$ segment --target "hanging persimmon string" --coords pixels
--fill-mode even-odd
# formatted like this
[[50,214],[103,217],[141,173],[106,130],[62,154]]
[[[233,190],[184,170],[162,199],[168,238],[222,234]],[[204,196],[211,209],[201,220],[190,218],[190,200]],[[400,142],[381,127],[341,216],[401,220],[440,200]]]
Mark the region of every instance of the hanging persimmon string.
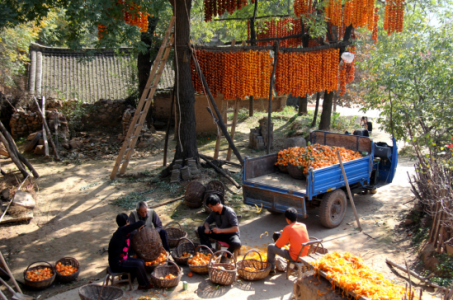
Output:
[[394,32],[402,32],[403,28],[404,14],[404,7],[405,3],[404,0],[394,0],[392,1],[386,1],[385,9],[384,28],[388,33],[389,35]]
[[[234,11],[238,10],[247,5],[247,0],[204,0],[204,6],[205,22],[212,21],[213,16],[220,16],[227,12],[231,15]],[[254,1],[251,2],[254,3]]]

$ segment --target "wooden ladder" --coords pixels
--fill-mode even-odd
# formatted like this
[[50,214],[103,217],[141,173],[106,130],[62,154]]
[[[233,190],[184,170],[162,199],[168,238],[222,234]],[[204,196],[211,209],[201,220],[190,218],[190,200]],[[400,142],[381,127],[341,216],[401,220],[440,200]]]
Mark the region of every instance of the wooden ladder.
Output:
[[121,149],[118,156],[110,177],[111,181],[115,178],[119,169],[120,174],[124,174],[134,151],[135,146],[145,121],[147,114],[158,85],[164,68],[174,42],[174,38],[172,31],[175,21],[175,17],[173,16],[170,21],[170,23],[166,32],[161,46],[152,67],[148,80],[137,107]]
[[[237,124],[237,119],[239,108],[240,100],[235,100],[234,109],[233,123],[230,124],[226,124],[226,127],[231,127],[231,130],[230,135],[232,140],[234,139],[236,126]],[[218,159],[220,149],[220,142],[222,138],[225,138],[220,131],[218,131],[215,148],[214,159]],[[221,112],[223,120],[227,120],[226,111],[227,113],[228,106],[227,101],[223,99],[222,104],[222,112]],[[232,151],[231,147],[228,147],[228,150],[226,160],[230,162],[231,158]]]

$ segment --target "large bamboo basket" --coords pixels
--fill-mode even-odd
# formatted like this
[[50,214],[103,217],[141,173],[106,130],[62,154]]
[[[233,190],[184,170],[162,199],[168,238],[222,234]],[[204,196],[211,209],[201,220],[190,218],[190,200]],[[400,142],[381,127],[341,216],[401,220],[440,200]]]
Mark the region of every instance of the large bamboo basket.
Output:
[[[252,281],[261,280],[268,276],[271,270],[271,264],[268,262],[263,262],[260,254],[256,249],[251,249],[244,254],[243,260],[237,263],[237,269],[239,276],[245,280]],[[259,254],[260,260],[252,259],[246,259],[247,254],[251,252],[255,252]],[[245,267],[252,267],[257,269],[257,271],[251,271],[245,270]]]
[[[169,247],[171,248],[175,248],[183,238],[186,238],[188,234],[183,230],[182,230],[181,226],[178,222],[174,221],[172,221],[165,225],[164,228],[166,230],[168,239]],[[168,228],[169,224],[170,226],[172,224],[176,224],[180,227],[178,228],[174,228],[172,227]]]
[[203,202],[205,210],[205,212],[209,214],[212,210],[210,209],[206,203],[206,201],[207,197],[211,194],[217,194],[220,198],[222,204],[224,204],[225,200],[224,201],[225,191],[225,187],[223,183],[221,181],[217,180],[211,180],[206,186],[206,190],[204,195]]
[[120,288],[112,286],[105,286],[105,281],[108,275],[105,278],[102,286],[93,284],[89,284],[81,287],[78,291],[79,296],[81,300],[112,300],[119,299],[124,297],[124,291]]
[[[208,269],[209,263],[208,264],[199,266],[200,265],[191,265],[189,262],[189,267],[192,271],[193,272],[201,274],[206,274],[208,273]],[[212,256],[213,259],[214,255],[210,248],[204,245],[200,245],[195,249],[195,253],[199,252],[206,253],[210,253]],[[199,248],[205,248],[208,250],[206,251],[205,251]]]
[[161,239],[157,230],[148,227],[144,227],[144,228],[136,232],[133,237],[131,243],[132,247],[139,258],[143,259],[145,261],[152,261],[158,258],[159,255],[164,251]]
[[186,238],[182,238],[184,239],[181,239],[176,249],[171,252],[172,257],[174,261],[178,264],[180,264],[187,265],[189,257],[185,258],[180,258],[183,254],[185,252],[191,253],[193,255],[195,252],[196,247],[200,246],[199,245],[198,243],[194,243],[188,239]]
[[[234,283],[236,279],[237,268],[236,261],[235,259],[234,264],[228,263],[217,263],[216,261],[214,264],[212,259],[208,267],[209,278],[213,283],[221,285],[230,285]],[[230,252],[225,250],[216,251],[215,255],[220,254],[220,259],[223,253],[228,253],[232,257],[234,256]],[[218,269],[218,267],[222,267],[225,269]]]
[[69,257],[64,257],[58,260],[57,260],[55,264],[55,269],[59,262],[64,265],[69,265],[73,267],[77,268],[77,272],[74,273],[70,275],[63,275],[56,271],[56,277],[58,281],[63,282],[71,282],[77,279],[78,276],[80,272],[80,267],[79,263],[75,258]]
[[201,183],[197,181],[193,181],[191,182],[190,182],[186,189],[185,194],[184,201],[185,205],[191,208],[198,208],[202,206],[203,204],[204,194],[206,190],[206,187]]
[[[23,273],[24,277],[25,284],[30,288],[32,289],[39,290],[44,289],[50,286],[54,281],[56,277],[56,271],[53,265],[46,261],[37,261],[32,263],[31,263]],[[49,278],[45,280],[37,281],[32,281],[28,279],[27,280],[26,272],[36,270],[41,268],[49,268],[51,269],[53,273],[52,277]],[[33,265],[38,263],[44,263],[46,264],[41,264],[37,266],[31,267]]]
[[[174,287],[178,285],[182,276],[182,271],[175,263],[171,261],[167,261],[167,265],[158,265],[155,270],[151,274],[151,280],[154,285],[158,288],[170,288]],[[172,274],[176,276],[176,278],[170,279],[162,279],[159,277],[164,277],[168,275],[168,274]]]

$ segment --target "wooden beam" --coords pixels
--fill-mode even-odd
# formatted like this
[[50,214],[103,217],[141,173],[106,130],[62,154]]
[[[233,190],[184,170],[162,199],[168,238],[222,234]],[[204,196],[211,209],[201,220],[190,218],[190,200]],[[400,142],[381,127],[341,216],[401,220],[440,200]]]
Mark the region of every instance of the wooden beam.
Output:
[[274,56],[274,60],[273,69],[270,80],[269,98],[268,117],[268,138],[267,136],[268,141],[267,150],[267,154],[270,154],[271,144],[270,146],[271,136],[271,123],[272,103],[273,90],[274,78],[278,61],[279,45],[280,41],[276,41],[275,45]]
[[240,186],[232,177],[227,174],[221,169],[208,160],[204,155],[199,154],[200,158],[201,158],[204,160],[220,174],[224,176],[226,178],[234,185],[235,185],[239,190]]

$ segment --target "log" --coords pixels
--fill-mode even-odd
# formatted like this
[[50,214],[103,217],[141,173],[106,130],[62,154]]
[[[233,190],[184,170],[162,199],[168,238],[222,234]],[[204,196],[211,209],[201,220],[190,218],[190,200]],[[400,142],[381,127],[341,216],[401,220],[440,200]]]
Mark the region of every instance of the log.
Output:
[[278,61],[279,46],[280,40],[278,40],[275,44],[274,56],[274,60],[273,69],[270,80],[269,98],[268,117],[268,137],[267,150],[267,154],[270,154],[271,144],[271,120],[272,106],[272,102],[274,78],[277,65]]
[[[25,171],[25,169],[22,164],[23,163],[27,166],[27,167],[32,173],[35,178],[39,178],[39,175],[33,167],[28,161],[17,149],[13,139],[9,133],[6,129],[1,121],[0,122],[0,129],[8,143],[9,144],[10,150],[14,152],[14,154],[22,163],[20,164],[23,168]],[[10,153],[11,156],[11,151]],[[24,177],[26,176],[25,174]]]
[[210,162],[204,155],[200,154],[199,153],[200,158],[201,158],[204,160],[220,174],[222,175],[230,181],[234,185],[235,185],[239,190],[240,186],[232,177],[227,174],[222,170]]
[[35,102],[37,106],[38,111],[40,115],[46,132],[49,137],[50,142],[53,149],[56,160],[60,161],[60,158],[58,154],[58,151],[51,137],[52,137],[50,130],[45,119],[45,117],[42,111],[39,106],[37,99],[34,97],[33,97]]
[[[229,161],[217,159],[217,161],[221,162],[223,164],[228,164],[232,166],[239,167],[237,168],[241,168],[243,167],[239,164]],[[201,154],[208,159],[212,160],[216,160],[212,157],[207,155]]]
[[154,205],[155,206],[151,206],[148,208],[154,208],[162,206],[176,201],[181,200],[186,196],[180,196],[180,197],[166,201],[162,203]]
[[386,262],[387,264],[407,273],[408,272],[414,277],[421,281],[422,282],[431,286],[439,289],[445,290],[447,289],[429,281],[428,279],[423,277],[411,270],[401,265],[397,264],[386,258]]
[[[209,99],[218,117],[218,121],[215,122],[219,125],[219,126],[233,151],[236,156],[241,164],[242,165],[244,164],[243,160],[239,152],[235,146],[233,141],[232,140],[224,123],[221,115],[219,111],[216,103],[212,95],[209,87],[202,71],[199,65],[197,60],[194,55],[193,50],[192,52],[192,58],[193,60],[199,76],[202,81],[208,95],[208,99]],[[210,110],[209,107],[208,110]],[[190,43],[189,46],[190,48]]]
[[[48,144],[47,135],[44,124],[45,120],[45,114],[43,115],[44,121],[42,127],[42,132],[44,143],[44,149],[45,157],[48,158],[49,156],[49,151]],[[45,96],[42,96],[42,110],[45,111],[46,109],[45,110],[46,105]]]
[[[20,161],[16,156],[6,140],[6,139],[2,133],[0,133],[0,140],[5,146],[7,150],[10,155],[11,160],[12,160],[19,170],[24,177],[25,179],[28,175],[28,173],[25,169],[25,168]],[[0,122],[1,124],[1,120]]]

